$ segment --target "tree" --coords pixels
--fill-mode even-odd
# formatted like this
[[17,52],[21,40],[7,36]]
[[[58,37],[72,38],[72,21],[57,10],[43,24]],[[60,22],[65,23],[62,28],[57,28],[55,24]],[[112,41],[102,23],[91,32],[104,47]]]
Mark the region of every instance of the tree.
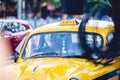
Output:
[[42,0],[42,2],[48,2],[52,4],[57,8],[61,6],[61,0]]

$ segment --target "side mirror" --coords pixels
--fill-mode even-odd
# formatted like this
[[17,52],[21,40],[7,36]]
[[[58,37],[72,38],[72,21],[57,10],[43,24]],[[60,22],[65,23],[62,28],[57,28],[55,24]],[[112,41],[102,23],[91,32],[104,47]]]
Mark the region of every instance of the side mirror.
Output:
[[19,55],[19,53],[17,51],[14,55],[14,62],[17,62]]

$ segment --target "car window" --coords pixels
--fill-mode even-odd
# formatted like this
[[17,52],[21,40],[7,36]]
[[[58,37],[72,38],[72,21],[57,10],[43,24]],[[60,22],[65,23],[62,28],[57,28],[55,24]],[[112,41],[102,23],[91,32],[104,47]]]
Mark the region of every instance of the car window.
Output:
[[19,28],[20,31],[26,31],[27,29],[25,25],[23,24],[19,24],[20,27]]
[[9,22],[4,24],[6,25],[3,27],[5,27],[5,31],[9,31],[13,33],[22,32],[22,31],[26,31],[26,28],[24,24],[19,23],[15,22],[10,22],[12,23]]
[[[80,45],[80,41],[78,39],[78,34],[74,32],[60,32],[58,33],[45,33],[32,35],[28,41],[28,42],[24,50],[23,57],[24,58],[33,57],[31,56],[42,57],[58,57],[69,56],[73,57],[71,56],[82,56],[82,53],[83,51]],[[35,56],[38,55],[40,56]]]
[[3,30],[4,34],[5,35],[9,33],[12,33],[12,28],[10,23],[5,23],[4,26]]

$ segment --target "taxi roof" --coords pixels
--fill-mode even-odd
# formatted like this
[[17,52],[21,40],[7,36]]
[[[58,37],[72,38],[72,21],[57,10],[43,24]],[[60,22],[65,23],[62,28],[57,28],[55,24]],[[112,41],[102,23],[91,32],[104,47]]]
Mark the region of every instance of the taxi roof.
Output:
[[[74,20],[63,20],[59,22],[52,23],[41,26],[40,26],[31,32],[30,34],[38,33],[45,32],[53,32],[66,31],[76,31],[77,33],[79,25],[81,22],[81,20],[77,20],[73,19]],[[96,20],[89,20],[87,24],[85,25],[89,27],[92,26],[94,28],[98,27],[103,28],[108,27],[108,25],[114,26],[113,22],[106,21]],[[75,24],[71,24],[71,21],[73,21],[77,22],[75,26]],[[61,25],[62,22],[66,24],[65,25],[63,24]],[[69,23],[70,21],[70,25]]]
[[78,24],[74,25],[67,25],[69,26],[65,25],[61,25],[60,26],[61,22],[54,22],[56,23],[45,24],[47,25],[40,26],[31,32],[31,34],[43,32],[50,32],[63,31],[78,31],[79,24],[78,26]]

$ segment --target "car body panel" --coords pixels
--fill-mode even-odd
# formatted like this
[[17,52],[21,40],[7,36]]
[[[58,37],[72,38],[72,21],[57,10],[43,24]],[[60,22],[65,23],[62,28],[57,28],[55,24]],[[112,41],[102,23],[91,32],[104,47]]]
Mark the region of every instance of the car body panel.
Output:
[[[96,65],[92,62],[87,61],[86,59],[73,58],[69,59],[71,58],[43,58],[39,59],[28,59],[23,61],[23,63],[11,65],[15,67],[10,67],[15,69],[13,70],[17,70],[19,78],[15,80],[27,80],[33,78],[36,80],[57,80],[55,79],[62,80],[60,79],[64,80],[68,80],[72,77],[78,77],[82,80],[104,80],[105,78],[101,78],[101,79],[99,77],[105,76],[105,75],[115,71],[115,72],[117,76],[119,75],[120,67],[120,61],[119,63],[120,58],[118,58],[117,57],[116,62],[115,61],[112,65],[106,66],[100,65]],[[114,75],[112,76],[113,75],[106,77],[107,78],[110,77],[108,78],[114,77]],[[120,80],[118,79],[114,78],[113,80]]]
[[[55,57],[49,57],[35,58],[33,57],[24,59],[23,57],[22,59],[22,54],[24,53],[24,49],[26,46],[27,42],[32,35],[39,33],[59,32],[66,31],[74,32],[78,32],[78,29],[79,25],[65,26],[59,26],[60,23],[58,22],[59,23],[55,23],[42,26],[34,30],[27,35],[20,53],[20,55],[16,63],[15,63],[7,67],[10,68],[11,68],[17,71],[18,72],[18,76],[15,78],[18,80],[70,80],[70,78],[75,77],[80,79],[81,80],[120,80],[120,57],[116,57],[114,61],[112,61],[110,65],[107,65],[105,66],[101,64],[96,65],[95,63],[86,59],[82,58],[73,58]],[[97,30],[93,32],[95,32],[103,35],[104,38],[105,39],[108,34],[112,31],[114,31],[114,27],[112,25],[112,28],[99,28],[101,27],[96,28],[97,26],[92,28],[90,27],[89,27],[85,30],[89,32],[90,31]],[[102,33],[102,32],[106,32],[103,34]],[[100,31],[97,31],[98,30]]]
[[[5,38],[9,40],[11,43],[13,50],[12,54],[13,53],[17,52],[15,50],[15,49],[25,36],[31,31],[32,31],[32,27],[29,25],[27,21],[22,20],[18,20],[14,19],[16,20],[12,19],[14,20],[0,20],[0,22],[4,23],[2,25],[2,30],[3,28],[4,32],[2,32]],[[15,30],[13,32],[5,29],[4,31],[5,26],[11,25],[14,24],[15,23],[17,24],[13,27],[15,28],[11,27],[11,30]],[[25,30],[20,30],[20,29],[24,29],[25,27]],[[18,28],[19,27],[19,30]],[[16,30],[18,31],[15,31]]]

